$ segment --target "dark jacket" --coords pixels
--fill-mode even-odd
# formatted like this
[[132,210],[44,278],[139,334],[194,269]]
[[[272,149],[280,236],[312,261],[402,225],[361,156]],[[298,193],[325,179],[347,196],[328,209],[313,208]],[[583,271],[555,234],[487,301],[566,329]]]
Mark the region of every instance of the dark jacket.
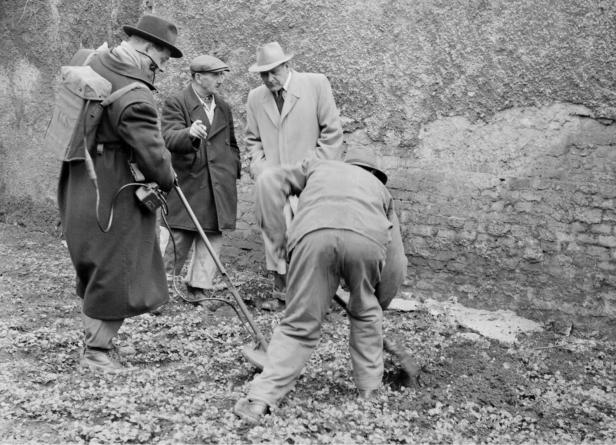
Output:
[[[58,199],[63,229],[71,258],[77,273],[77,292],[84,300],[83,309],[85,314],[96,319],[115,320],[133,316],[152,310],[168,301],[166,278],[160,249],[156,234],[156,215],[141,207],[135,197],[135,187],[129,187],[120,192],[113,204],[113,222],[107,234],[99,229],[96,218],[96,193],[82,161],[63,162],[58,189]],[[93,69],[112,83],[112,92],[136,80],[150,87],[134,89],[106,108],[97,135],[97,141],[103,144],[103,153],[92,152],[100,193],[99,215],[101,223],[106,226],[114,194],[123,186],[133,181],[129,168],[129,159],[136,163],[148,182],[157,182],[164,191],[172,188],[173,174],[169,153],[166,149],[158,126],[159,119],[152,92],[153,87],[140,71],[118,59],[111,51],[100,51],[89,64]],[[79,51],[74,60],[78,59]]]
[[[233,119],[229,105],[216,95],[214,116],[211,126],[194,88],[190,85],[181,92],[167,99],[164,104],[162,115],[162,131],[167,148],[171,153],[173,166],[177,174],[179,184],[204,231],[215,232],[235,229],[237,213],[237,196],[236,181],[240,178],[241,166],[239,150],[235,137]],[[196,230],[174,189],[168,196],[169,213],[167,217],[170,227],[174,229]],[[203,140],[191,138],[189,134],[190,127],[195,120],[200,120],[208,127],[207,138]]]

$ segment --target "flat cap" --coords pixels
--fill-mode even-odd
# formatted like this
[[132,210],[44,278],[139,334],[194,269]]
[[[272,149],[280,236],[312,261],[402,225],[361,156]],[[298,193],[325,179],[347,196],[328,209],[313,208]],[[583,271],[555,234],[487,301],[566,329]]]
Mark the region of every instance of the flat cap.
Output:
[[224,71],[229,71],[229,66],[219,59],[213,56],[209,55],[201,55],[196,57],[191,61],[190,66],[190,71],[195,73],[200,72],[212,72],[214,73]]

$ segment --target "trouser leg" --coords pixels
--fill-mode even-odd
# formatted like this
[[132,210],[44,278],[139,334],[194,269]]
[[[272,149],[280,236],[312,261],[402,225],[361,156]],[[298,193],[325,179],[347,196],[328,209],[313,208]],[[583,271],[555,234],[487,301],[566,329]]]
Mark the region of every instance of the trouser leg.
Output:
[[273,244],[269,239],[263,231],[262,236],[265,255],[266,264],[266,268],[268,271],[272,271],[282,275],[286,274],[287,270],[286,260],[280,258],[275,254],[275,250]]
[[165,264],[165,269],[168,276],[176,275],[180,274],[194,240],[196,232],[176,229],[172,229],[171,235],[173,239],[172,241],[171,238],[167,244],[163,259]]
[[305,236],[298,244],[293,251],[289,269],[287,285],[287,305],[283,319],[275,330],[268,348],[268,365],[253,381],[248,395],[248,399],[259,400],[273,406],[292,389],[296,379],[308,360],[319,339],[321,324],[337,288],[339,280],[337,264],[336,230],[319,230]]
[[112,340],[117,334],[122,325],[124,320],[101,320],[92,318],[86,315],[82,311],[82,317],[85,334],[85,344],[87,347],[101,349],[113,349],[113,345]]
[[[188,267],[188,271],[186,277],[186,284],[192,287],[204,289],[209,289],[213,288],[213,279],[218,269],[214,260],[205,243],[197,233],[194,240],[194,247]],[[223,237],[222,233],[207,233],[206,235],[211,245],[216,256],[220,259],[220,255],[223,245]]]
[[343,244],[345,248],[342,260],[341,272],[349,287],[350,299],[348,306],[350,315],[350,354],[353,367],[353,375],[357,388],[361,390],[369,390],[376,389],[381,383],[384,368],[383,361],[382,309],[374,293],[375,287],[379,280],[385,257],[385,249],[367,238],[349,231],[340,234],[344,240]]
[[169,231],[166,227],[160,226],[159,227],[159,232],[158,236],[161,252],[161,253],[164,257],[169,241],[170,243],[170,236],[171,236]]

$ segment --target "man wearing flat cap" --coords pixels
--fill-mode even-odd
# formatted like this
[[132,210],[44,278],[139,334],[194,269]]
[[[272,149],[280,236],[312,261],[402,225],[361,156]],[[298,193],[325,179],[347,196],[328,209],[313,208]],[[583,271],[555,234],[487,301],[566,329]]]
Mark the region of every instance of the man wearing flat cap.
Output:
[[[230,68],[222,60],[210,55],[202,55],[193,59],[190,64],[191,82],[181,92],[166,99],[162,114],[162,132],[167,147],[171,154],[173,166],[178,176],[178,182],[217,255],[219,255],[223,244],[223,232],[235,230],[237,211],[237,195],[236,182],[240,178],[241,166],[240,155],[234,132],[234,123],[230,107],[219,94],[218,90]],[[195,301],[214,296],[215,287],[213,281],[218,268],[174,189],[168,196],[168,221],[174,242],[167,242],[164,256],[167,273],[174,276],[180,273],[192,246],[192,252],[185,281],[190,299]],[[207,305],[213,311],[220,305],[210,301]]]
[[[328,79],[323,74],[313,73],[301,73],[291,69],[289,62],[294,54],[286,54],[278,42],[269,42],[258,48],[255,63],[248,70],[259,74],[263,84],[249,92],[247,103],[246,143],[250,158],[250,170],[252,178],[257,178],[263,171],[272,166],[291,166],[300,164],[304,160],[309,158],[330,159],[341,159],[343,153],[342,142],[342,129],[339,115]],[[269,306],[273,308],[281,308],[285,304],[275,301],[284,299],[286,264],[277,260],[271,244],[267,237],[263,237],[266,260],[266,267],[274,276],[274,299]],[[287,214],[291,214],[295,201],[292,197],[285,210]]]
[[[58,200],[63,230],[77,277],[77,293],[83,300],[83,315],[85,342],[81,365],[94,371],[116,373],[126,372],[134,369],[124,367],[116,358],[113,341],[125,318],[152,311],[167,302],[168,294],[162,257],[157,241],[156,214],[141,206],[135,196],[134,188],[122,189],[125,185],[135,182],[135,172],[139,170],[142,181],[156,184],[165,192],[173,187],[174,176],[170,155],[165,146],[159,127],[159,117],[152,92],[155,75],[162,70],[170,57],[181,58],[183,53],[176,47],[177,27],[161,17],[143,15],[135,26],[123,26],[128,38],[110,50],[105,44],[96,50],[78,50],[70,65],[88,65],[111,84],[112,93],[123,90],[118,99],[103,109],[102,119],[96,135],[96,148],[90,153],[98,179],[98,197],[83,161],[63,161],[58,188]],[[106,231],[99,229],[113,208],[112,226]]]
[[[354,379],[361,398],[371,398],[380,386],[384,370],[382,325],[384,312],[403,282],[407,264],[392,196],[385,186],[388,177],[379,167],[374,153],[370,148],[354,149],[348,151],[345,161],[310,159],[295,167],[273,167],[263,172],[257,180],[256,209],[257,221],[279,255],[290,258],[285,314],[269,343],[263,371],[251,382],[247,396],[238,400],[234,408],[236,415],[251,422],[257,422],[291,390],[319,340],[322,323],[342,278],[348,284],[350,295],[348,306],[350,330],[349,347]],[[282,214],[282,208],[289,195],[299,196],[297,212],[289,227]]]

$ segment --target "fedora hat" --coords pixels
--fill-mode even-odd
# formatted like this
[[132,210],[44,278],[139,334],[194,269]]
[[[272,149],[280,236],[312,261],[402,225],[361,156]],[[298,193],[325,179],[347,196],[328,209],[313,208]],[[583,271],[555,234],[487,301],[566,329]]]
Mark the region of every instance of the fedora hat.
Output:
[[282,48],[278,42],[274,41],[275,42],[270,42],[258,47],[256,55],[256,63],[251,66],[248,71],[251,72],[266,72],[271,70],[277,66],[291,59],[295,54],[285,54]]
[[125,25],[122,30],[129,36],[136,35],[154,43],[164,46],[170,49],[172,58],[180,58],[184,55],[178,48],[174,46],[177,38],[177,27],[169,21],[153,15],[143,15],[135,26]]
[[360,148],[350,147],[347,151],[344,161],[347,163],[366,168],[373,172],[378,179],[385,185],[387,182],[387,176],[379,167],[375,151],[370,148]]

